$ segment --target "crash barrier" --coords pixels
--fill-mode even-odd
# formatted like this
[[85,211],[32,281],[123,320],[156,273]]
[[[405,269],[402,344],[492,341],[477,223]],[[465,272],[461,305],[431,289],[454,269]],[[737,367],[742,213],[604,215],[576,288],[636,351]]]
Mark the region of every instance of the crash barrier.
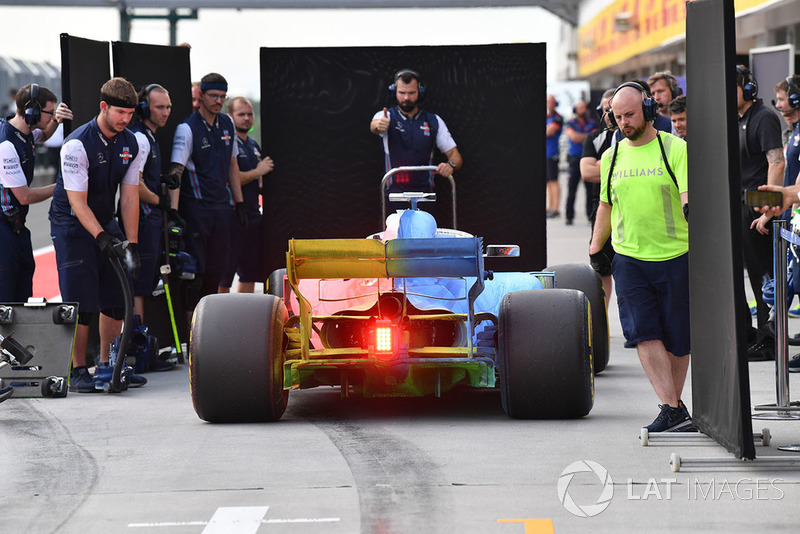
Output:
[[77,323],[78,303],[50,303],[40,298],[33,298],[25,303],[0,303],[0,337],[7,339],[12,338],[32,356],[27,362],[11,361],[0,369],[0,387],[14,387],[13,397],[65,396],[70,366],[73,343]]
[[[389,178],[393,175],[399,172],[422,171],[435,171],[437,166],[430,165],[428,166],[403,166],[391,169],[382,178],[380,187],[381,195],[381,219],[380,224],[385,228],[387,215],[386,210],[387,186]],[[457,207],[456,196],[456,185],[453,176],[445,177],[450,185],[451,193],[451,206],[452,228],[457,230],[456,205]]]

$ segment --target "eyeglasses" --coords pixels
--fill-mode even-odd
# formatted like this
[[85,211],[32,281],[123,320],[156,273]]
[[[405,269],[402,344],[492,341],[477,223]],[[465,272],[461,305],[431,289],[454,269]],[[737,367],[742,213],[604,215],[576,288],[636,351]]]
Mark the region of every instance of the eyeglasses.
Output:
[[42,109],[41,112],[49,115],[53,115],[55,114],[55,110],[51,111],[46,110]]
[[213,100],[219,102],[225,102],[229,99],[226,95],[222,94],[217,94],[203,93],[207,96]]

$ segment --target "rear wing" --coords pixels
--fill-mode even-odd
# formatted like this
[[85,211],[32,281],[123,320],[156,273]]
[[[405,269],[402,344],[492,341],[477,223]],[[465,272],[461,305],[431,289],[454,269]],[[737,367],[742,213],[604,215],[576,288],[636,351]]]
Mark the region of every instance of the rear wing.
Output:
[[478,237],[463,238],[411,238],[390,240],[385,243],[375,239],[348,239],[290,240],[287,255],[287,274],[297,280],[311,278],[397,278],[420,277],[482,277],[484,271],[482,247],[482,239]]
[[474,327],[474,302],[483,290],[485,277],[482,239],[478,237],[453,238],[399,238],[385,242],[375,239],[290,239],[287,255],[287,278],[300,303],[300,319],[303,354],[307,355],[307,340],[311,330],[311,306],[307,299],[300,293],[298,284],[301,279],[372,278],[449,278],[474,277],[475,281],[468,293],[468,318],[467,325],[470,345]]

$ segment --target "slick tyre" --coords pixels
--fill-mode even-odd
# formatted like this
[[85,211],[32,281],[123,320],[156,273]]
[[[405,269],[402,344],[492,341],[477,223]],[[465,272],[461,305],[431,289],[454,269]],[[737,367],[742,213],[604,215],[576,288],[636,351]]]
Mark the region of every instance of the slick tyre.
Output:
[[608,364],[610,351],[608,319],[606,305],[606,297],[600,276],[587,264],[567,264],[549,267],[545,270],[555,272],[555,287],[563,289],[576,289],[582,291],[589,300],[591,308],[591,337],[593,366],[595,375],[602,372]]
[[555,289],[514,291],[504,297],[500,306],[498,364],[503,408],[510,417],[518,419],[557,419],[578,418],[587,415],[593,406],[594,383],[589,350],[589,303],[585,295],[578,290]]
[[274,295],[283,298],[284,296],[284,278],[288,271],[284,268],[277,269],[270,274],[268,278],[267,289],[267,293],[270,295]]
[[277,296],[254,294],[220,294],[206,296],[198,303],[192,324],[189,352],[191,395],[196,414],[203,420],[216,423],[258,422],[277,421],[286,409],[289,393],[283,389],[283,328],[288,315],[282,301]]

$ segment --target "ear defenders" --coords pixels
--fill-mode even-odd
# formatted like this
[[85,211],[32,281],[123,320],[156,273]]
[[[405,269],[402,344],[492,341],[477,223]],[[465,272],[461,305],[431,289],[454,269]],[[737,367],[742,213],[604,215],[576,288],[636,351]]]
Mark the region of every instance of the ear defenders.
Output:
[[149,100],[149,95],[151,91],[157,88],[163,88],[158,84],[154,83],[147,86],[144,90],[140,99],[139,103],[137,105],[136,110],[142,120],[149,119],[150,115]]
[[[650,122],[654,121],[658,116],[658,104],[647,92],[643,86],[636,82],[625,82],[618,87],[614,92],[614,97],[622,88],[629,87],[637,89],[642,94],[642,108],[645,121]],[[618,125],[613,113],[613,108],[609,112],[609,117],[611,125],[611,129],[617,129]]]
[[758,92],[758,85],[757,81],[750,70],[743,66],[737,66],[736,69],[738,75],[742,77],[742,85],[743,99],[746,101],[751,101],[756,99]]
[[791,75],[785,79],[788,86],[787,93],[787,98],[789,104],[792,109],[800,109],[800,88],[795,81],[795,77]]
[[419,74],[415,71],[408,69],[404,69],[397,72],[394,76],[394,80],[392,84],[388,86],[388,92],[391,99],[396,99],[397,81],[402,77],[406,75],[410,76],[417,80],[419,89],[418,88],[419,93],[418,102],[422,102],[425,99],[426,89],[422,82]]
[[25,105],[24,114],[25,122],[30,128],[34,128],[41,120],[41,105],[38,101],[39,91],[39,85],[33,82],[30,87],[30,95],[28,100]]
[[674,75],[666,71],[661,73],[657,73],[655,76],[661,75],[666,81],[669,86],[670,91],[672,99],[683,94],[683,91]]

